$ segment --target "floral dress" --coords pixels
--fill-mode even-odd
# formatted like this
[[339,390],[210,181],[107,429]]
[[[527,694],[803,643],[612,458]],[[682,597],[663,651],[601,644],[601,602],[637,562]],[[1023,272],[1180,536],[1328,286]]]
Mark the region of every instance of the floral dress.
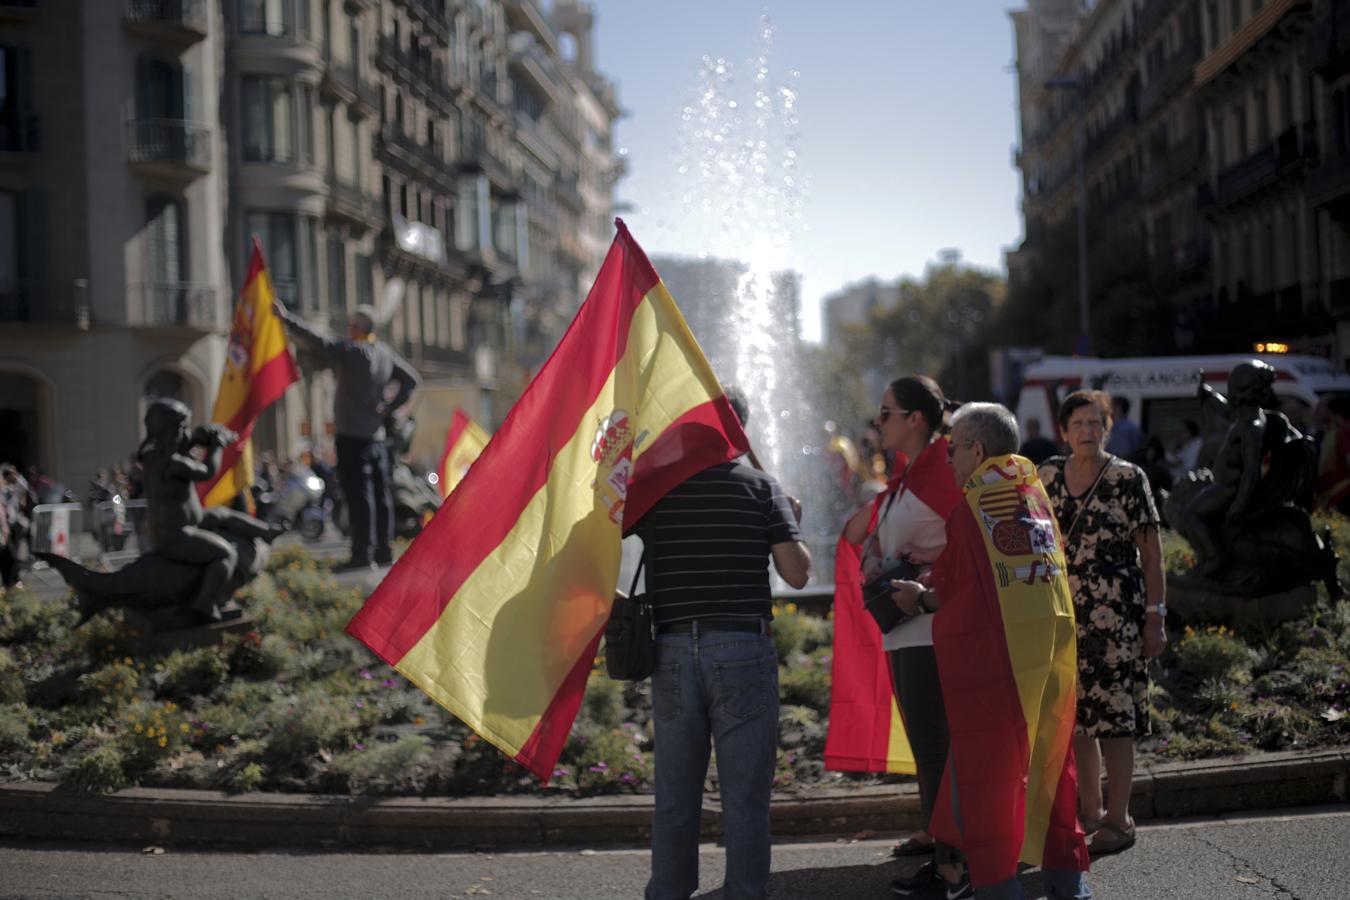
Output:
[[[1140,528],[1159,526],[1159,518],[1148,482],[1142,468],[1112,456],[1096,489],[1087,496],[1071,496],[1065,478],[1066,457],[1055,456],[1038,469],[1064,537],[1077,625],[1077,734],[1094,738],[1133,737],[1149,734],[1147,661],[1142,654],[1146,598],[1144,577],[1134,536]],[[1071,535],[1069,530],[1085,500],[1087,504]]]

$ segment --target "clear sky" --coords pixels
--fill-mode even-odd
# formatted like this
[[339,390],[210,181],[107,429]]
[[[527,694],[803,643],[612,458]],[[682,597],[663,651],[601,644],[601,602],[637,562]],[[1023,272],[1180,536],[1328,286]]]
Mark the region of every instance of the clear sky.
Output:
[[686,213],[676,189],[683,111],[695,95],[703,56],[724,57],[741,74],[759,46],[760,16],[766,11],[775,29],[771,55],[774,74],[797,90],[799,162],[810,183],[802,202],[801,227],[794,234],[792,259],[803,278],[804,332],[810,338],[819,337],[819,299],[866,276],[919,275],[941,248],[958,247],[969,264],[1002,269],[1002,249],[1020,240],[1017,176],[1010,159],[1016,131],[1013,29],[1007,11],[1015,0],[770,0],[592,0],[597,17],[594,52],[596,67],[618,83],[620,103],[629,114],[618,123],[616,146],[626,149],[630,173],[618,185],[618,200],[632,207],[622,216],[649,254],[710,252],[728,257],[737,255],[668,224]]

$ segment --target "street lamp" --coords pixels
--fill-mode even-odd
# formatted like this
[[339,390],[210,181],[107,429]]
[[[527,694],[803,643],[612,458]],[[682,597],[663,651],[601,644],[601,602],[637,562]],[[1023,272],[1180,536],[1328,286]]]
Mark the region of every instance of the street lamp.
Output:
[[1076,139],[1077,199],[1077,222],[1080,332],[1085,355],[1091,352],[1092,344],[1090,333],[1086,212],[1086,182],[1085,169],[1086,119],[1083,94],[1084,84],[1080,77],[1073,76],[1062,76],[1049,79],[1043,85],[1048,90],[1070,90],[1076,93],[1077,134]]

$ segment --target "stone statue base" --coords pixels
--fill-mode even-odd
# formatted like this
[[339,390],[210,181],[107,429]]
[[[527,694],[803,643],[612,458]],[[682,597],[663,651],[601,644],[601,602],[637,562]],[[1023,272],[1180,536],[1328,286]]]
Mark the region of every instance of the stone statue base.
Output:
[[1305,584],[1278,592],[1260,595],[1227,593],[1209,581],[1182,574],[1167,576],[1167,606],[1182,622],[1214,624],[1265,629],[1301,617],[1317,603],[1317,591],[1315,585]]
[[147,656],[163,655],[176,650],[186,650],[219,644],[227,635],[245,633],[256,628],[255,620],[233,601],[220,609],[222,620],[203,624],[200,619],[189,615],[176,623],[163,613],[178,613],[174,610],[139,610],[128,608],[123,609],[123,623],[132,636],[138,655]]

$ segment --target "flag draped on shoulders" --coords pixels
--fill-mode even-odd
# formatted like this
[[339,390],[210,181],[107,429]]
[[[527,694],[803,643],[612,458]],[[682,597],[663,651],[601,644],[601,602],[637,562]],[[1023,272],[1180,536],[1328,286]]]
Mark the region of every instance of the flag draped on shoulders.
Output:
[[460,409],[456,407],[447,435],[445,447],[439,466],[439,482],[442,498],[448,496],[462,479],[469,467],[479,456],[490,440],[488,433]]
[[949,760],[930,828],[938,838],[963,848],[976,889],[1015,877],[1018,862],[1065,870],[1087,870],[1088,856],[1076,814],[1077,780],[1072,752],[1076,699],[1076,629],[1061,535],[1035,466],[1018,455],[988,459],[965,483],[965,499],[947,520],[947,547],[934,567],[935,586],[941,607],[934,619],[933,637],[951,740]]
[[[833,648],[831,666],[831,704],[824,765],[828,770],[916,774],[916,764],[893,687],[890,666],[878,625],[864,606],[859,574],[861,562],[860,551],[841,536],[836,550]],[[939,437],[910,466],[902,454],[895,460],[895,469],[901,472],[873,502],[868,533],[875,533],[881,511],[892,498],[909,495],[944,520],[961,500],[961,492],[955,483],[947,457],[947,440]]]
[[259,242],[255,236],[250,264],[244,287],[235,305],[223,374],[211,418],[211,422],[225,425],[239,435],[238,441],[224,449],[221,465],[214,479],[197,483],[198,494],[204,506],[210,507],[226,503],[253,482],[251,433],[258,416],[281,396],[289,385],[300,379],[294,358],[289,349],[283,325],[273,308],[275,296]]
[[562,340],[459,485],[346,629],[491,743],[546,781],[550,778],[576,714],[611,605],[619,571],[623,522],[638,520],[666,491],[705,468],[746,453],[749,444],[720,386],[664,284],[621,221],[617,233],[591,291]]

